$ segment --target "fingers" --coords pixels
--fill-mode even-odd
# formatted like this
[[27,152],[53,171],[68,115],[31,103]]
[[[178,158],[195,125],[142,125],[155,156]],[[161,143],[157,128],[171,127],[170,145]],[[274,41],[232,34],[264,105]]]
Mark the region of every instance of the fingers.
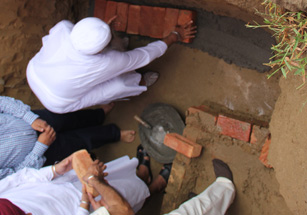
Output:
[[100,203],[101,202],[96,202],[92,195],[89,193],[88,192],[88,197],[89,201],[91,204],[94,210],[96,210],[102,206]]
[[183,28],[185,28],[192,24],[193,22],[193,20],[191,20],[189,21],[183,25]]
[[107,21],[107,23],[109,26],[112,22],[113,21],[117,18],[117,15],[113,16],[113,17],[108,20],[110,21]]
[[38,131],[40,132],[44,132],[48,125],[49,124],[45,121],[41,119],[37,119],[31,124],[33,125],[31,125],[33,129]]

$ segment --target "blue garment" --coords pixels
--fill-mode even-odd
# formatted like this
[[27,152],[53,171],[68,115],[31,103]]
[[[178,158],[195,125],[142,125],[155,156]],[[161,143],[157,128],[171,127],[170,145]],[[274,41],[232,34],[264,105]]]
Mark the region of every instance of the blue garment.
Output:
[[0,179],[17,171],[25,167],[29,167],[38,168],[42,167],[46,159],[43,155],[48,148],[49,147],[37,141],[37,132],[30,126],[39,116],[30,111],[30,107],[24,104],[20,101],[9,97],[0,96]]

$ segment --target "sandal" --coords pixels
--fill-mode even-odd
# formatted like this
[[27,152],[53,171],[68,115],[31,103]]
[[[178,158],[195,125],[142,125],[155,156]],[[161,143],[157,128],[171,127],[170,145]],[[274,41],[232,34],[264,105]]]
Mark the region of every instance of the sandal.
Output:
[[152,181],[153,177],[150,165],[150,160],[143,159],[145,158],[143,157],[148,157],[150,158],[149,154],[146,151],[141,144],[137,147],[137,154],[136,154],[138,161],[139,159],[139,165],[138,163],[137,170],[141,164],[142,165],[143,165],[147,167],[148,169],[149,179],[150,179],[148,183],[148,186]]
[[170,164],[164,164],[163,167],[165,167],[160,170],[159,175],[161,175],[164,179],[166,182],[167,184],[168,182],[168,180],[171,172],[172,164],[173,163],[168,163]]
[[149,72],[145,72],[142,76],[145,83],[144,82],[145,86],[147,86],[148,87],[153,85],[157,81],[159,77],[159,73],[158,72],[148,71]]

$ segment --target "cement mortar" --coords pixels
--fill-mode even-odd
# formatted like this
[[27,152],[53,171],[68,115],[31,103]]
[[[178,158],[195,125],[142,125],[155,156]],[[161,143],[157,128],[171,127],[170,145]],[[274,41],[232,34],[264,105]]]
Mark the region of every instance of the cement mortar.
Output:
[[263,65],[263,63],[268,62],[270,57],[272,57],[271,47],[275,42],[274,38],[267,32],[262,29],[248,29],[243,21],[233,18],[218,15],[202,10],[198,10],[198,19],[197,23],[198,29],[197,37],[190,46],[190,47],[199,49],[212,55],[222,59],[229,64],[233,63],[238,66],[256,70],[260,72],[270,71],[269,67]]

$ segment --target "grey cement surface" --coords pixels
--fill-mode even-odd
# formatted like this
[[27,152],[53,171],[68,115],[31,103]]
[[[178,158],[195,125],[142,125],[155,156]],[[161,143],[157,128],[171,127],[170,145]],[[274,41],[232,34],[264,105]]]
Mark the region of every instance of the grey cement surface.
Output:
[[211,55],[222,59],[229,64],[233,63],[241,67],[257,70],[259,72],[265,72],[271,69],[263,64],[265,62],[269,62],[269,59],[272,55],[270,48],[275,42],[274,38],[267,32],[262,29],[254,29],[246,28],[245,23],[243,21],[233,18],[213,14],[213,13],[202,10],[197,10],[198,19],[197,22],[198,31],[197,36],[193,43],[188,46],[207,52]]

